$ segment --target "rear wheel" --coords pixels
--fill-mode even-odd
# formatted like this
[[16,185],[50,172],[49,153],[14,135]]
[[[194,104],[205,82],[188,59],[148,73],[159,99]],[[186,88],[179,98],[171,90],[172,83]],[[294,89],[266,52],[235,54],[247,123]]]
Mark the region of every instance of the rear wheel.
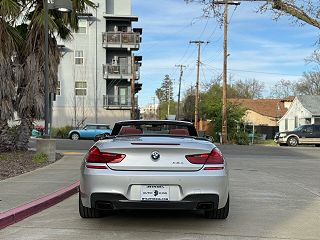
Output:
[[206,211],[205,212],[205,217],[209,219],[226,219],[228,217],[229,209],[229,198],[230,198],[228,195],[228,199],[226,204],[223,208],[219,209],[214,209]]
[[72,133],[71,135],[71,139],[74,140],[79,140],[80,136],[78,133]]
[[102,215],[101,211],[98,210],[94,208],[88,208],[84,206],[83,205],[81,200],[80,193],[79,194],[79,213],[82,218],[97,218],[102,217]]
[[289,137],[287,141],[287,144],[290,146],[294,147],[298,145],[298,139],[295,137]]

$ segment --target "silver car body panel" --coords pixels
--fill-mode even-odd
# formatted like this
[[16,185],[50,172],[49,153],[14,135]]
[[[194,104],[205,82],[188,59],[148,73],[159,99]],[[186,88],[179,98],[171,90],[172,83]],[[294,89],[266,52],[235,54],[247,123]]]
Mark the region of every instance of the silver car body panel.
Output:
[[[222,168],[218,170],[204,170],[204,167],[210,167],[210,165],[195,164],[190,163],[185,157],[187,155],[210,153],[216,146],[211,142],[190,137],[150,136],[129,136],[99,141],[94,145],[102,152],[118,153],[127,155],[120,163],[108,163],[107,169],[92,169],[86,167],[86,157],[83,161],[81,167],[80,190],[82,203],[86,207],[91,207],[91,200],[90,198],[93,193],[110,193],[119,194],[131,201],[141,201],[141,188],[145,185],[161,185],[169,187],[169,191],[170,201],[180,201],[189,195],[196,194],[215,194],[219,196],[219,203],[218,208],[224,207],[227,201],[229,191],[228,182],[228,168],[226,160],[224,164],[215,165],[213,166]],[[153,151],[157,151],[160,155],[159,159],[155,160],[150,157]],[[90,163],[90,165],[105,166],[107,164],[96,163]]]

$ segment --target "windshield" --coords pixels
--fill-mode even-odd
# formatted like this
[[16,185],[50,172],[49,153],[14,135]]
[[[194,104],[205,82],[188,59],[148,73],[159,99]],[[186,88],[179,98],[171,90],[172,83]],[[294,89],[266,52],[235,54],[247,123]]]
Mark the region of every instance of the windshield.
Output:
[[303,128],[303,126],[300,126],[296,128],[292,131],[301,131]]
[[132,125],[122,126],[120,130],[118,135],[169,135],[173,135],[190,136],[190,134],[187,126],[179,126],[163,124],[144,124],[140,125]]

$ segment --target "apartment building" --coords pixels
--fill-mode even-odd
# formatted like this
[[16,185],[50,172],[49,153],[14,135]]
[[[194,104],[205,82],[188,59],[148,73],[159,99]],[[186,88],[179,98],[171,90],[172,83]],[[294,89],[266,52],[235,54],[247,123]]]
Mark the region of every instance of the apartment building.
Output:
[[[136,93],[141,90],[142,84],[138,83],[140,76],[140,69],[142,57],[133,55],[140,47],[142,28],[133,28],[133,23],[138,21],[138,17],[132,15],[131,6],[131,0],[96,0],[97,9],[88,9],[87,12],[79,16],[79,31],[73,34],[73,38],[69,41],[60,41],[59,46],[63,56],[58,71],[59,86],[57,90],[56,101],[53,102],[52,113],[52,127],[59,127],[68,125],[77,126],[81,126],[87,123],[104,123],[112,125],[117,121],[130,119],[131,105],[131,79],[134,78],[135,90]],[[136,112],[138,107],[137,95],[135,96]]]

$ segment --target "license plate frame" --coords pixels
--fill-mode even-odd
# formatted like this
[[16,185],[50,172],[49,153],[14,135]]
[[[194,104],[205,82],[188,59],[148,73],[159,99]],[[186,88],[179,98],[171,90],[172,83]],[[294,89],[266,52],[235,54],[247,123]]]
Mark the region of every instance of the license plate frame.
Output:
[[164,185],[143,185],[141,186],[140,199],[142,201],[170,201],[170,186]]

